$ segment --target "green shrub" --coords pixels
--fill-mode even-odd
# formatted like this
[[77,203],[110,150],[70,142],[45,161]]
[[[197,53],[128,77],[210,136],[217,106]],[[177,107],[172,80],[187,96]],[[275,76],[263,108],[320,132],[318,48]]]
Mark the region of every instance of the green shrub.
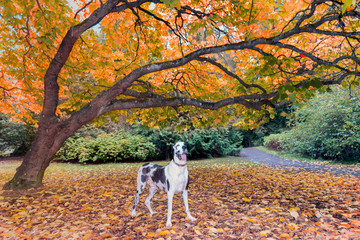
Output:
[[348,91],[335,89],[334,92],[319,94],[316,97],[296,108],[294,115],[294,127],[290,130],[283,133],[280,138],[276,141],[276,136],[266,139],[266,145],[277,144],[283,149],[289,152],[298,153],[307,157],[329,159],[340,161],[357,161],[360,154],[360,112],[359,99],[355,96],[349,96]]
[[181,133],[168,129],[161,130],[159,129],[148,129],[136,124],[130,132],[120,131],[113,133],[107,133],[104,129],[88,126],[81,129],[72,137],[67,140],[57,154],[56,160],[76,162],[94,163],[130,161],[159,160],[172,159],[171,151],[174,144],[179,141],[185,141],[188,146],[188,158],[192,159],[218,156],[235,155],[241,152],[243,138],[240,130],[234,129],[202,129],[180,132]]
[[280,133],[286,129],[288,129],[288,118],[282,114],[290,114],[293,110],[291,107],[287,106],[280,107],[282,108],[275,109],[275,113],[272,119],[270,114],[265,115],[267,118],[265,122],[258,127],[254,129],[241,131],[244,139],[243,142],[243,147],[261,146],[265,144],[264,141],[267,136]]
[[268,136],[264,137],[264,145],[268,148],[272,150],[281,151],[283,151],[284,144],[283,143],[284,134],[278,133],[280,134],[272,134]]
[[240,154],[242,147],[242,142],[243,138],[241,133],[238,131],[227,129],[198,129],[183,135],[183,139],[187,144],[188,148],[188,152],[189,158],[207,158],[223,156]]
[[187,143],[188,149],[188,158],[192,159],[239,154],[241,152],[243,137],[241,131],[237,129],[199,129],[184,131],[180,133],[169,129],[162,129],[164,130],[156,129],[157,130],[143,128],[140,126],[135,126],[133,132],[147,137],[156,147],[157,150],[155,159],[169,159],[173,156],[170,155],[173,144],[179,141],[183,141]]
[[145,137],[124,132],[120,132],[108,134],[103,132],[94,137],[90,136],[75,136],[68,139],[58,153],[56,159],[64,161],[96,163],[129,161],[143,161],[152,158],[155,154],[155,145],[148,141]]
[[172,158],[171,154],[171,150],[172,148],[174,143],[181,140],[181,134],[173,130],[169,129],[153,129],[145,128],[140,125],[136,125],[132,130],[133,134],[138,134],[144,136],[151,142],[155,145],[156,150],[156,154],[153,158],[157,160],[163,160]]
[[36,129],[34,125],[26,123],[20,123],[11,121],[8,115],[0,114],[0,156],[5,155],[22,155],[26,153],[30,147],[32,142],[35,138]]

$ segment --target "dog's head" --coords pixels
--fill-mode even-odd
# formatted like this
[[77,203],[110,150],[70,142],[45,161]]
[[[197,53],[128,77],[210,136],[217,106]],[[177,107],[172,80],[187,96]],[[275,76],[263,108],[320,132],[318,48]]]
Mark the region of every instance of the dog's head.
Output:
[[185,164],[187,159],[187,148],[185,143],[183,142],[178,142],[173,146],[174,160],[175,162],[181,164]]

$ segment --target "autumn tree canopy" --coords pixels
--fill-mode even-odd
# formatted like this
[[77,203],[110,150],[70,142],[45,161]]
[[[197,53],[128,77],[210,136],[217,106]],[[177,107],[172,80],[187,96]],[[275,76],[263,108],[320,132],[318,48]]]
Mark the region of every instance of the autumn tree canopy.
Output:
[[218,125],[236,117],[235,125],[249,124],[260,115],[278,106],[302,100],[312,95],[313,90],[325,85],[341,83],[348,86],[359,85],[359,5],[352,1],[321,0],[305,1],[292,0],[282,1],[194,0],[148,0],[128,1],[116,0],[100,1],[92,0],[88,1],[76,0],[71,5],[67,1],[29,0],[2,1],[0,25],[1,29],[0,86],[1,94],[0,110],[20,119],[33,120],[34,113],[40,115],[37,137],[13,179],[4,188],[18,188],[40,186],[43,174],[52,157],[67,138],[83,125],[103,115],[116,111],[128,111],[130,122],[141,118],[143,123],[152,126],[172,121],[185,114],[194,126],[209,124]]

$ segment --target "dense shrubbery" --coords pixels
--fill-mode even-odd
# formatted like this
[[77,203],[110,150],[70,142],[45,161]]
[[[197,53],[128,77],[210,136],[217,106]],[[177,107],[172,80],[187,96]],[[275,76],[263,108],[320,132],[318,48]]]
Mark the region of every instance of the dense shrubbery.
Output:
[[[111,125],[101,128],[87,126],[81,129],[72,137],[67,140],[57,154],[55,160],[65,161],[90,163],[132,161],[157,160],[171,159],[171,149],[174,143],[178,141],[185,141],[188,145],[188,157],[192,159],[213,157],[239,154],[242,148],[243,138],[243,131],[236,129],[201,129],[184,131],[180,133],[169,129],[158,130],[144,128],[136,125],[125,131],[121,130],[124,126]],[[14,154],[24,154],[28,150],[35,135],[35,128],[23,124],[10,122],[8,118],[0,119],[1,132],[0,145],[0,156],[4,154],[5,149],[10,153],[15,149]]]
[[241,130],[235,129],[200,129],[184,131],[180,133],[170,130],[161,130],[145,129],[137,126],[133,129],[134,133],[146,136],[152,142],[156,145],[157,153],[154,159],[169,159],[170,157],[171,149],[173,144],[178,141],[186,141],[188,148],[188,157],[191,159],[220,156],[233,155],[241,153],[243,139]]
[[137,126],[133,126],[133,128],[132,133],[144,136],[151,142],[155,145],[156,149],[156,154],[153,158],[153,159],[160,160],[169,159],[170,157],[171,149],[174,143],[181,140],[183,136],[179,133],[171,130],[165,130],[144,128],[139,125],[135,125]]
[[330,159],[342,161],[356,161],[360,155],[360,108],[358,96],[349,96],[348,92],[344,90],[334,90],[333,92],[321,94],[301,106],[297,107],[294,113],[294,128],[281,134],[271,135],[265,139],[265,144],[271,148],[280,149],[310,157],[317,158]]
[[155,145],[148,141],[146,137],[138,135],[135,135],[125,132],[106,133],[99,130],[98,132],[91,130],[93,136],[88,134],[84,135],[78,132],[75,136],[68,139],[60,150],[57,155],[58,160],[75,162],[90,163],[119,162],[122,161],[141,161],[149,159],[155,155]]
[[11,122],[7,115],[0,114],[0,155],[21,155],[26,153],[35,137],[35,126],[28,124],[21,123],[15,122]]
[[201,158],[208,157],[206,158],[232,155],[237,155],[241,153],[243,137],[241,132],[234,129],[198,129],[185,134],[184,135],[184,139],[188,146],[189,158]]
[[239,154],[242,148],[242,136],[239,131],[231,129],[206,129],[190,131],[179,133],[169,130],[159,130],[145,129],[138,126],[131,131],[127,132],[121,131],[113,133],[107,133],[99,129],[88,127],[77,133],[75,136],[68,139],[57,155],[57,160],[77,162],[99,163],[104,162],[137,161],[161,159],[161,160],[171,158],[171,149],[174,143],[178,141],[185,141],[188,146],[188,158],[193,159],[198,158],[220,156]]
[[286,133],[285,131],[284,133],[272,134],[264,138],[264,145],[268,148],[272,150],[282,151],[284,150],[284,146],[285,144],[283,140],[284,137]]
[[242,144],[244,148],[245,147],[262,146],[264,143],[264,138],[272,134],[276,134],[281,132],[288,128],[287,124],[288,122],[287,116],[282,113],[288,114],[292,112],[292,108],[288,106],[284,106],[275,110],[275,114],[271,119],[270,115],[266,116],[267,118],[268,116],[268,121],[262,124],[258,127],[254,129],[250,130],[243,130],[241,131],[244,139]]

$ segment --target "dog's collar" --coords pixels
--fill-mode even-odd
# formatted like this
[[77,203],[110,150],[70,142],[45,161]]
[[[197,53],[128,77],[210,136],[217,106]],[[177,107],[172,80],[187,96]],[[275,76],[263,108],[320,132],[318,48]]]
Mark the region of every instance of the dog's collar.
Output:
[[180,164],[175,162],[175,160],[172,160],[177,166],[182,167],[186,166],[186,162],[185,164]]

